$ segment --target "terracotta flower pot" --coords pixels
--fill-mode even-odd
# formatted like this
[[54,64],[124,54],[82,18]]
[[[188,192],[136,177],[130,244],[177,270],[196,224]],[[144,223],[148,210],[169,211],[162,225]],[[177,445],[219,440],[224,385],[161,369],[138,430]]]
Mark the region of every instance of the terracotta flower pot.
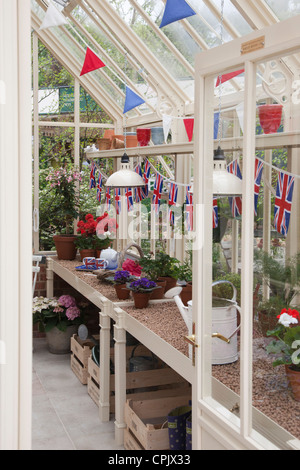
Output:
[[76,235],[54,235],[53,238],[55,244],[57,255],[59,259],[68,260],[72,260],[76,258],[77,249],[75,245]]
[[112,140],[111,148],[114,149],[125,148],[125,146],[124,141],[119,139],[115,136]]
[[110,139],[110,140],[114,137],[115,133],[114,135],[114,129],[106,129],[104,132],[103,138]]
[[103,150],[109,150],[111,147],[111,139],[109,138],[101,138],[97,140],[97,146],[100,151]]
[[156,299],[162,299],[164,296],[164,294],[166,286],[166,281],[155,281],[157,285],[159,288],[154,289],[152,292],[151,296],[151,300]]
[[130,148],[131,147],[137,147],[138,145],[138,140],[136,135],[127,135],[126,138],[126,146]]
[[152,292],[132,292],[133,297],[134,301],[134,304],[136,308],[141,309],[145,308],[148,306],[149,302]]
[[260,124],[265,134],[276,133],[280,125],[282,116],[282,110],[283,106],[279,104],[273,104],[267,105],[258,106],[258,109]]
[[184,305],[187,306],[188,301],[192,300],[192,282],[188,282],[185,286],[184,285],[180,294],[181,299]]
[[176,286],[177,282],[177,279],[170,277],[160,277],[159,276],[158,281],[166,281],[166,283],[165,292],[166,292],[172,288]]
[[287,378],[293,394],[294,398],[296,401],[300,401],[300,371],[294,370],[290,366],[286,365],[285,367]]
[[114,286],[118,299],[123,300],[125,300],[129,298],[130,294],[130,290],[126,288],[126,284],[115,284]]
[[95,257],[96,251],[93,249],[81,249],[79,250],[80,254],[80,255],[81,260],[82,262],[85,257]]

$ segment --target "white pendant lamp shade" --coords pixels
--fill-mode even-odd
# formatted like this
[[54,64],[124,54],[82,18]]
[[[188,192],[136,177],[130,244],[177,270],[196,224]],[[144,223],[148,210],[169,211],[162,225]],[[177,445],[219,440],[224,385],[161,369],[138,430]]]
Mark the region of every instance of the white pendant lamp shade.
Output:
[[121,160],[121,169],[114,173],[108,178],[106,182],[106,186],[112,188],[141,187],[145,186],[145,181],[139,174],[135,172],[130,169],[129,158],[125,153]]
[[213,183],[213,194],[216,196],[235,196],[242,195],[242,180],[236,176],[232,174],[227,171],[227,166],[223,150],[219,147],[214,153],[214,160]]
[[[227,171],[227,166],[225,158],[223,152],[219,146],[218,148],[214,153],[214,160],[213,183],[213,195],[217,197],[236,196],[242,196],[242,180],[236,176],[232,174]],[[190,191],[193,194],[193,186],[192,184]]]

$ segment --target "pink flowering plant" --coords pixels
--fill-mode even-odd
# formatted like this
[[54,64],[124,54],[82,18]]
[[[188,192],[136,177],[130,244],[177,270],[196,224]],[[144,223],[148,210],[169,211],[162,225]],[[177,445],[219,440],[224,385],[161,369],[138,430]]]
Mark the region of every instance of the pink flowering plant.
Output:
[[66,331],[67,327],[73,325],[79,325],[83,322],[82,311],[77,305],[75,298],[69,295],[63,295],[58,298],[35,297],[33,300],[33,324],[39,323],[40,331],[48,332],[55,327],[62,331]]
[[284,308],[278,316],[277,315],[278,321],[276,328],[267,332],[267,336],[276,337],[267,345],[266,349],[269,354],[275,355],[275,359],[272,366],[284,365],[288,365],[294,370],[300,371],[300,314],[298,310],[289,308],[288,309]]
[[56,210],[59,212],[55,215],[64,221],[66,234],[69,234],[73,232],[73,221],[79,216],[78,209],[79,202],[76,190],[76,185],[82,181],[82,177],[80,172],[75,167],[66,165],[66,166],[59,168],[51,168],[46,179],[50,187],[50,190],[54,193],[54,197],[56,202]]

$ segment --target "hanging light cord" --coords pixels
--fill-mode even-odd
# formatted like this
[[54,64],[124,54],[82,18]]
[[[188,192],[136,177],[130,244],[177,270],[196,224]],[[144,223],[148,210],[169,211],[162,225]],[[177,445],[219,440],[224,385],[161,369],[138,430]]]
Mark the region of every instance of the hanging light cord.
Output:
[[[219,78],[219,126],[219,130],[218,128],[219,136],[219,148],[221,145],[222,131],[222,127],[223,121],[221,112],[222,96],[222,76],[220,73]],[[224,13],[224,0],[221,0],[221,9],[220,28],[221,26],[220,35],[221,44],[222,46],[224,42],[223,39],[223,33]]]
[[[124,115],[124,142],[125,152],[126,154],[127,142],[127,116],[125,112]],[[124,65],[125,79],[125,96],[126,94],[126,90],[127,84],[126,80],[127,74],[127,50],[125,53]]]

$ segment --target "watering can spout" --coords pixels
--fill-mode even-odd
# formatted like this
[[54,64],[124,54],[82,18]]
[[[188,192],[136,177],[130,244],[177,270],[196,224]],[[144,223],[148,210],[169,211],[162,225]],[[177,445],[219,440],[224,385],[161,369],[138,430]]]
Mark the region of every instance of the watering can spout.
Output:
[[188,313],[188,307],[184,306],[184,305],[180,297],[180,292],[181,294],[182,288],[180,287],[174,287],[166,292],[165,294],[165,298],[170,298],[168,299],[174,298],[174,299],[179,310],[185,322],[189,330],[190,328],[190,321]]

